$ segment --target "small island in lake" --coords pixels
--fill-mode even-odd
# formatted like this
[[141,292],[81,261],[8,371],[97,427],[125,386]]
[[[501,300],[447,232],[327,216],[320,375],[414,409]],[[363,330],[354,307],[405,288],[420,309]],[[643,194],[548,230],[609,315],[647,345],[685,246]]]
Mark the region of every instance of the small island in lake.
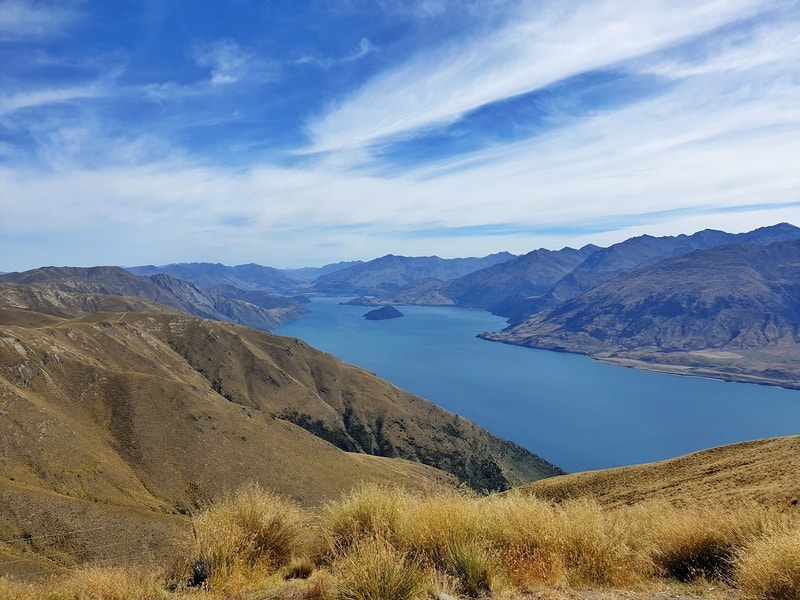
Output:
[[384,320],[398,318],[405,316],[393,306],[384,306],[384,307],[370,311],[363,315],[367,320]]

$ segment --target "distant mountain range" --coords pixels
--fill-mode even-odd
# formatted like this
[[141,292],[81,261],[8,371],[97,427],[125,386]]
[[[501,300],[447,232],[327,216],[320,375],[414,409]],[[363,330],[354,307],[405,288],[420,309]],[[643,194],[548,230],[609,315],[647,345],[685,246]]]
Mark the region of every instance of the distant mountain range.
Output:
[[[791,240],[768,243],[775,232],[762,230],[753,235],[738,237],[751,242],[730,244],[662,260],[609,279],[581,294],[530,316],[499,333],[482,333],[484,339],[540,348],[586,354],[601,359],[631,366],[800,388],[800,234]],[[792,229],[781,227],[782,234],[792,234]]]
[[159,266],[150,265],[125,268],[131,273],[144,276],[166,274],[207,289],[215,288],[222,285],[231,286],[250,291],[257,290],[286,295],[309,293],[325,295],[375,295],[394,290],[422,278],[433,277],[443,280],[453,279],[483,268],[512,259],[514,255],[503,252],[480,258],[465,258],[445,259],[434,256],[428,257],[410,257],[389,255],[365,262],[359,261],[341,262],[318,267],[280,270],[255,264],[228,266],[216,263],[182,263]]
[[120,306],[119,301],[99,296],[118,296],[143,300],[162,306],[153,309],[159,312],[169,307],[178,311],[205,318],[233,322],[264,330],[273,328],[290,320],[298,318],[307,311],[299,301],[291,298],[279,297],[256,291],[246,292],[238,288],[219,286],[213,290],[204,289],[192,283],[161,273],[148,276],[138,276],[118,267],[97,267],[85,268],[63,267],[44,267],[39,269],[0,276],[0,296],[5,297],[5,305],[63,316],[73,316],[88,309],[86,293],[98,307]]
[[[59,291],[60,316],[91,308],[86,296],[68,297],[68,293],[95,294],[91,301],[96,308],[119,306],[120,301],[95,295],[125,296],[127,304],[159,312],[166,306],[198,316],[270,329],[305,313],[305,295],[357,296],[350,303],[371,306],[414,304],[482,308],[508,318],[510,325],[505,331],[481,333],[488,340],[581,353],[624,364],[798,387],[800,353],[793,339],[792,327],[800,329],[793,307],[793,245],[780,243],[800,239],[800,228],[784,223],[737,235],[709,229],[689,235],[658,237],[642,235],[605,248],[589,245],[579,249],[535,250],[521,256],[499,253],[479,258],[408,257],[389,255],[365,262],[341,263],[289,272],[253,264],[231,267],[210,263],[188,263],[154,267],[72,269],[48,267],[27,272],[0,275],[0,293],[34,309],[44,296]],[[12,289],[11,284],[35,285],[40,291]]]
[[764,244],[800,237],[800,229],[788,224],[781,224],[741,234],[731,234],[720,231],[706,230],[690,235],[655,237],[646,235],[633,238],[606,248],[589,245],[579,250],[567,248],[557,251],[540,249],[493,266],[475,271],[462,277],[438,283],[421,279],[394,293],[379,295],[374,302],[381,304],[422,304],[449,305],[485,309],[515,321],[520,321],[531,315],[575,297],[610,279],[668,258],[685,254],[692,251],[736,243]]
[[293,269],[283,269],[282,272],[294,279],[306,282],[311,282],[321,276],[364,263],[360,261],[348,261],[329,264],[322,267],[309,267]]
[[435,256],[427,257],[409,257],[389,255],[323,275],[314,280],[312,286],[317,293],[332,295],[376,295],[394,291],[420,280],[431,278],[442,280],[454,279],[514,258],[512,254],[503,252],[479,258],[467,258],[443,259]]
[[211,288],[222,285],[232,286],[245,290],[256,290],[267,291],[280,294],[296,289],[301,282],[300,278],[293,277],[280,270],[270,267],[254,264],[248,264],[233,266],[228,266],[217,263],[180,263],[161,266],[150,265],[125,268],[134,275],[151,276],[158,274],[166,274],[178,279],[190,282],[202,288]]

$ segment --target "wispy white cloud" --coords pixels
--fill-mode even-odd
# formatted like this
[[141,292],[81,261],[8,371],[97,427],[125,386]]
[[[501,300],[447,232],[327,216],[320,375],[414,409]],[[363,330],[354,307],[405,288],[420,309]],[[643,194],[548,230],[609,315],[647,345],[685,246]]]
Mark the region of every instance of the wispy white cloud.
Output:
[[733,77],[740,77],[743,73],[756,69],[764,69],[774,65],[784,69],[800,57],[800,33],[797,13],[782,14],[778,12],[767,21],[742,28],[720,33],[697,45],[692,52],[672,53],[676,55],[650,57],[631,66],[637,70],[674,80],[711,75],[727,74]]
[[[702,3],[668,2],[620,7],[615,3],[537,4],[541,12],[524,12],[499,32],[476,34],[460,46],[444,45],[375,77],[312,124],[314,150],[328,150],[324,155],[302,157],[292,168],[252,162],[231,169],[168,136],[163,126],[146,133],[110,133],[101,120],[43,122],[34,132],[40,140],[38,166],[0,166],[0,256],[27,256],[31,266],[56,262],[97,264],[97,248],[103,247],[103,262],[125,264],[197,260],[298,266],[393,253],[459,255],[619,241],[631,235],[688,233],[709,226],[738,232],[784,220],[800,224],[800,179],[795,158],[800,155],[800,13],[775,4],[717,0]],[[527,138],[389,172],[371,145],[455,120],[476,107],[589,70],[610,66],[626,77],[656,77],[662,85],[638,100],[591,111]],[[204,91],[224,95],[249,79],[256,56],[233,42],[206,46],[192,55],[209,73],[197,84],[167,84],[148,88],[165,98]],[[0,95],[0,114],[92,97],[113,86],[90,86]],[[73,240],[48,259],[46,238]],[[83,261],[65,249],[80,246],[80,239],[90,239]],[[776,13],[739,23],[767,5]],[[366,41],[350,57],[373,51]],[[0,146],[0,156],[13,156],[13,148]]]
[[[244,48],[233,40],[222,39],[208,42],[196,43],[188,51],[189,58],[198,66],[208,70],[207,77],[190,83],[171,81],[153,82],[142,85],[138,90],[151,100],[166,102],[198,97],[210,94],[228,94],[234,86],[240,89],[249,89],[278,80],[280,69],[276,62]],[[226,118],[219,120],[230,120]]]
[[355,62],[362,59],[376,51],[375,47],[367,37],[362,37],[357,45],[352,52],[343,56],[335,57],[316,57],[310,54],[304,55],[292,62],[296,65],[301,65],[306,64],[317,65],[327,69],[342,64]]
[[100,97],[109,93],[99,83],[92,84],[55,88],[40,89],[6,95],[0,95],[0,115],[4,115],[25,109],[36,108],[47,105],[63,103]]
[[765,4],[756,0],[735,0],[698,3],[686,0],[669,2],[634,3],[598,2],[566,5],[555,1],[526,5],[501,29],[472,38],[449,43],[433,51],[423,52],[401,65],[370,80],[357,91],[308,123],[308,132],[311,139],[310,152],[322,152],[369,145],[392,137],[413,135],[426,128],[453,122],[476,108],[538,89],[577,74],[609,66],[662,49],[667,46],[755,14]]
[[374,51],[374,47],[368,38],[364,37],[359,42],[357,50],[352,54],[346,57],[342,60],[349,62],[360,60],[369,54]]
[[69,26],[79,18],[79,13],[67,3],[49,3],[31,0],[3,0],[0,4],[0,40],[14,40],[28,38],[38,38],[63,33],[65,27]]
[[191,56],[197,65],[210,69],[210,83],[215,86],[220,86],[232,84],[243,81],[258,82],[274,77],[274,66],[267,61],[245,50],[233,40],[227,39],[223,39],[210,42],[196,44],[191,51]]

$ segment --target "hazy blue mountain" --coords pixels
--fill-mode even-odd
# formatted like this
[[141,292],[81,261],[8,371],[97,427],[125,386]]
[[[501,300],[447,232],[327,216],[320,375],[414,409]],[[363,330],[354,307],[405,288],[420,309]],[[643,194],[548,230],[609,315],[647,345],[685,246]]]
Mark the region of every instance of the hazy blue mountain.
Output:
[[344,261],[330,264],[320,267],[308,267],[293,269],[282,269],[281,271],[292,278],[307,282],[310,282],[319,277],[324,275],[345,269],[349,267],[363,263],[363,261]]
[[252,263],[234,266],[228,266],[218,263],[179,263],[160,266],[146,265],[126,268],[132,274],[147,276],[158,274],[167,274],[179,279],[191,282],[206,289],[221,285],[231,285],[244,290],[262,290],[280,294],[290,294],[302,287],[302,281],[292,277],[277,269]]
[[422,257],[411,257],[388,255],[373,260],[320,276],[313,283],[313,289],[319,293],[334,295],[379,295],[394,291],[415,281],[426,278],[434,278],[442,280],[454,279],[483,268],[510,260],[515,257],[505,251],[480,258],[466,258],[444,259],[436,256]]
[[555,283],[599,250],[598,246],[588,245],[578,250],[569,247],[556,251],[541,249],[535,250],[504,263],[483,269],[447,283],[443,290],[443,294],[453,299],[458,306],[484,308],[494,311],[497,304],[510,297],[536,295],[546,292]]
[[538,297],[518,298],[498,307],[498,313],[516,322],[528,316],[576,297],[606,281],[667,258],[683,255],[696,250],[707,249],[734,243],[746,243],[763,245],[778,241],[800,238],[800,229],[787,223],[777,225],[758,229],[747,233],[733,234],[715,230],[703,230],[691,235],[656,237],[645,235],[632,238],[597,251],[559,281],[550,290]]
[[392,304],[447,305],[486,309],[499,314],[498,307],[510,298],[525,298],[543,293],[599,248],[591,244],[577,250],[568,247],[557,251],[540,249],[476,271],[449,281],[426,278],[415,281],[396,291],[376,297],[375,303]]

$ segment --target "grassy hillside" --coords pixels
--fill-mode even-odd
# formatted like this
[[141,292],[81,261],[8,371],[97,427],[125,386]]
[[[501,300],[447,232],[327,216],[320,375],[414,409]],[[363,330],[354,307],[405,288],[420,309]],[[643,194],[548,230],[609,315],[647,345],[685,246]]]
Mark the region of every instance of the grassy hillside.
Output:
[[484,496],[443,488],[422,492],[394,487],[366,485],[316,508],[304,508],[257,485],[245,485],[192,517],[192,535],[175,544],[172,566],[163,571],[125,566],[84,566],[39,583],[0,578],[0,595],[5,598],[183,598],[200,593],[186,583],[201,584],[203,598],[409,600],[443,597],[491,597],[508,600],[539,598],[700,598],[794,600],[800,593],[800,514],[797,507],[798,437],[735,444],[652,465],[560,477],[502,494]]
[[[309,507],[320,504],[366,482],[398,484],[414,490],[463,482],[478,489],[501,489],[560,471],[515,445],[495,437],[470,422],[299,341],[241,327],[178,314],[147,312],[95,313],[69,319],[18,308],[0,311],[0,540],[38,538],[35,542],[0,549],[0,563],[6,557],[17,571],[34,572],[46,565],[86,561],[111,544],[123,551],[166,553],[165,543],[189,525],[185,516],[231,490],[253,481]],[[79,311],[88,303],[93,306],[148,307],[137,299],[58,292],[52,313]],[[97,523],[120,523],[116,528],[62,538],[60,533],[91,528]],[[147,543],[136,532],[155,531]]]
[[732,506],[750,500],[783,508],[797,507],[800,502],[800,435],[745,442],[706,450],[669,460],[648,464],[560,476],[522,486],[519,491],[541,498],[560,502],[570,499],[592,499],[608,506],[631,505],[651,500],[665,500],[677,505],[715,504],[719,506]]

